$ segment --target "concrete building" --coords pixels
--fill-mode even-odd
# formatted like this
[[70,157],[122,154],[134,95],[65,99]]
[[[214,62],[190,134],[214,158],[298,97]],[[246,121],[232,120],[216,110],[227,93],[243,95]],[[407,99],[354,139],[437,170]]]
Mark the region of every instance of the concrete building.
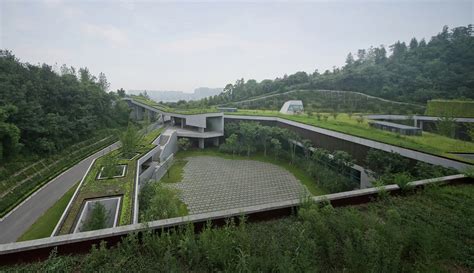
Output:
[[131,117],[137,120],[141,120],[148,116],[152,119],[160,120],[164,123],[169,125],[171,129],[175,130],[178,138],[186,137],[197,144],[200,148],[204,148],[207,145],[219,146],[219,138],[224,135],[224,116],[222,112],[202,113],[199,114],[175,113],[158,108],[133,99],[134,98],[126,98],[124,99],[132,110]]
[[280,113],[285,114],[295,114],[302,113],[304,109],[303,106],[303,104],[301,100],[292,100],[285,102],[281,109],[280,108]]
[[390,122],[382,121],[370,121],[369,124],[371,127],[396,133],[403,135],[422,135],[422,131],[421,129],[417,127],[394,123]]

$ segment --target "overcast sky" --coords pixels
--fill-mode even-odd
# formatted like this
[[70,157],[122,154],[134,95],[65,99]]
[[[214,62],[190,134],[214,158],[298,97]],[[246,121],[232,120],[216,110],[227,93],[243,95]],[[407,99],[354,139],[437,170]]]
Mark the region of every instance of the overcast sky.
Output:
[[110,1],[9,1],[1,0],[0,48],[12,50],[15,55],[23,61],[32,63],[65,64],[76,67],[88,67],[93,74],[105,73],[113,89],[181,90],[190,91],[198,87],[222,87],[238,78],[262,80],[300,71],[311,73],[316,69],[320,71],[343,65],[347,54],[369,46],[389,45],[397,40],[408,41],[413,37],[428,39],[439,32],[444,24],[453,27],[474,23],[474,0],[441,2],[425,1],[354,1],[295,3],[284,2],[226,3],[178,3],[143,1],[129,1],[118,4]]

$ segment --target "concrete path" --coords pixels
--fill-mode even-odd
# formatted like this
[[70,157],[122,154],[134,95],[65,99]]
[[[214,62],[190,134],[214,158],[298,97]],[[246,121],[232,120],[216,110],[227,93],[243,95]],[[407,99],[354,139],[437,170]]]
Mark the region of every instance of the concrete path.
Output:
[[88,157],[63,173],[58,176],[32,195],[3,218],[0,222],[0,244],[14,242],[41,216],[75,184],[82,178],[93,160],[117,148],[119,144],[117,142]]
[[258,161],[248,160],[239,160],[225,159],[218,157],[205,156],[187,157],[188,162],[184,168],[183,181],[172,184],[165,184],[165,186],[180,190],[180,197],[186,204],[190,214],[195,214],[230,209],[242,208],[257,205],[297,199],[301,198],[308,194],[306,188],[289,172],[279,166]]

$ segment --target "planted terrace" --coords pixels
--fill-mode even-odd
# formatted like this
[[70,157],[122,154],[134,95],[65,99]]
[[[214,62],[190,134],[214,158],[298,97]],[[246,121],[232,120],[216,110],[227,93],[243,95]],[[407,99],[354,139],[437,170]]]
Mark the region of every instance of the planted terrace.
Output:
[[171,113],[187,115],[200,114],[211,113],[215,113],[222,112],[215,108],[196,108],[188,109],[172,108],[162,104],[160,104],[152,100],[139,96],[131,96],[132,99],[138,102],[154,108],[160,111],[168,113]]
[[[156,146],[152,143],[161,133],[163,129],[156,129],[144,135],[137,146],[136,152],[132,153],[133,157],[129,155],[122,155],[122,149],[113,151],[99,158],[94,162],[86,176],[67,212],[66,217],[62,223],[60,228],[58,234],[66,234],[71,233],[75,230],[77,225],[80,224],[78,220],[87,201],[100,199],[111,197],[121,197],[118,210],[116,225],[126,225],[132,223],[133,215],[133,201],[137,163],[138,159]],[[111,172],[106,170],[111,168]]]
[[276,111],[264,110],[239,110],[236,112],[225,113],[225,115],[265,116],[281,118],[306,124],[343,133],[401,147],[431,154],[445,157],[468,163],[474,163],[474,160],[457,155],[454,153],[469,153],[474,151],[474,143],[451,138],[432,133],[424,132],[422,136],[403,136],[392,132],[382,131],[370,127],[365,118],[361,115],[355,115],[332,113],[315,113],[311,115],[306,114],[294,115],[285,115]]

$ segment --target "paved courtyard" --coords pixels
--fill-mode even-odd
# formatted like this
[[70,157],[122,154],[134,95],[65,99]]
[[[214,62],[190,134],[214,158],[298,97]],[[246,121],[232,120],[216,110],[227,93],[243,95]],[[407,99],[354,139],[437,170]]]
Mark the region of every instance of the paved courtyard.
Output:
[[239,208],[256,205],[281,201],[296,199],[303,197],[307,192],[305,188],[291,173],[280,167],[272,164],[257,161],[247,160],[238,160],[224,159],[219,157],[205,156],[187,157],[188,162],[185,166],[182,181],[174,184],[167,184],[168,187],[176,188],[180,190],[180,197],[186,204],[190,214],[194,214],[234,208]]

